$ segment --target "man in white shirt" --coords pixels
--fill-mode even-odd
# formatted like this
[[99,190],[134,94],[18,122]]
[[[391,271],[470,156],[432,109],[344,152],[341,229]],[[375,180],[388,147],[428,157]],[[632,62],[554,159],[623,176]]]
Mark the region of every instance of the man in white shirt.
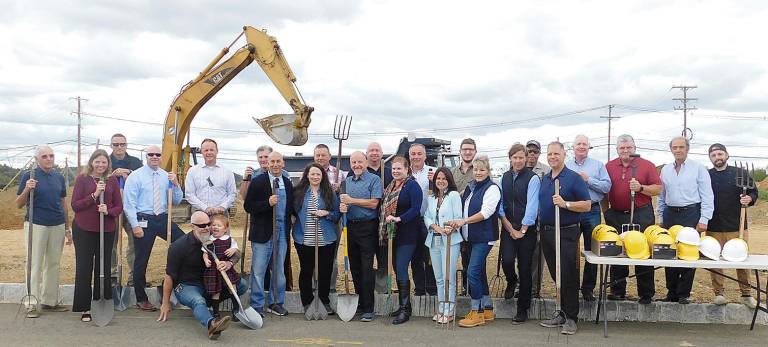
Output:
[[217,157],[218,151],[217,144],[214,140],[206,138],[201,142],[201,151],[204,159],[204,163],[196,165],[188,170],[185,180],[185,193],[187,200],[192,206],[194,210],[202,211],[209,215],[220,214],[225,213],[234,203],[237,194],[235,185],[234,174],[230,171],[217,164]]
[[[437,295],[437,289],[434,274],[432,267],[428,264],[429,254],[428,248],[424,244],[427,234],[426,226],[424,226],[417,242],[417,246],[412,259],[411,266],[411,270],[413,274],[414,286],[415,289],[414,294],[418,296],[428,293],[431,295]],[[426,158],[426,149],[423,144],[413,143],[409,149],[409,158],[412,175],[421,188],[423,197],[420,213],[422,217],[427,207],[427,196],[429,184],[436,169],[433,167],[425,164]]]

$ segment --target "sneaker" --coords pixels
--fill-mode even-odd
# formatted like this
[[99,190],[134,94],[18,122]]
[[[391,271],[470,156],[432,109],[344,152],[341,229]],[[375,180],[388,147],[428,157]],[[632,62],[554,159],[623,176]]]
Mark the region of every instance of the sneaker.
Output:
[[690,298],[691,297],[681,297],[680,299],[679,297],[678,303],[682,305],[686,305],[691,303],[692,302]]
[[722,295],[716,295],[714,298],[713,303],[716,305],[724,305],[728,303],[728,300]]
[[439,314],[435,314],[432,318],[432,321],[436,321],[438,320],[440,315]]
[[516,315],[512,320],[512,324],[515,325],[517,325],[522,324],[528,320],[527,312],[519,311]]
[[638,304],[644,305],[648,305],[651,304],[652,300],[652,297],[644,296],[645,297],[640,297],[638,301]]
[[266,312],[274,314],[278,316],[284,316],[288,314],[288,312],[282,305],[278,304],[273,304],[268,307],[267,306]]
[[750,309],[755,309],[757,306],[757,301],[752,296],[746,295],[748,296],[742,296],[741,299],[742,304],[743,304]]
[[560,327],[564,324],[565,324],[566,320],[559,312],[556,312],[552,318],[547,320],[541,321],[540,324],[541,326],[549,328],[553,328]]
[[29,307],[27,308],[26,317],[29,318],[36,318],[40,317],[40,314],[38,310],[34,307]]
[[571,319],[567,319],[563,325],[561,330],[561,334],[568,335],[573,335],[575,334],[577,330],[577,326],[575,321]]
[[485,308],[483,314],[484,321],[488,322],[496,320],[495,319],[495,314],[493,310],[493,308]]
[[461,327],[467,327],[467,328],[485,325],[484,314],[479,312],[475,310],[471,310],[464,319],[460,320],[457,324]]
[[43,311],[54,312],[65,312],[69,311],[69,309],[62,305],[50,305],[42,304],[41,307]]
[[362,322],[370,322],[374,320],[374,313],[370,312],[372,313],[363,313],[360,320]]

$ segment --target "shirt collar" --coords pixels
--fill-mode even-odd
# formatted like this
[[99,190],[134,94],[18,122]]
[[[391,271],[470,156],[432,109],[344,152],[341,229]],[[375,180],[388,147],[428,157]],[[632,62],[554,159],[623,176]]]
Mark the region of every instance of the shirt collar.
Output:
[[[226,240],[230,239],[230,235],[226,234],[222,236],[218,238],[218,239],[222,240]],[[214,240],[217,239],[217,238],[211,234],[208,239],[210,240]]]

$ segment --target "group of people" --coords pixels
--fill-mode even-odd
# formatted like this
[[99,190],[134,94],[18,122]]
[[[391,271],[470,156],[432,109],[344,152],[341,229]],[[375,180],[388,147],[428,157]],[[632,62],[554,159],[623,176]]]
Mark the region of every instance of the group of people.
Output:
[[[643,229],[656,222],[651,197],[658,196],[658,222],[665,227],[677,224],[709,233],[722,243],[738,236],[739,206],[755,204],[757,191],[751,188],[746,195],[734,184],[738,169],[727,165],[728,153],[722,143],[710,146],[711,170],[688,158],[688,139],[676,137],[668,143],[675,161],[664,166],[660,175],[653,163],[638,156],[633,138],[627,134],[617,137],[617,158],[605,164],[589,156],[590,140],[582,134],[573,139],[573,157],[567,158],[564,144],[556,141],[547,144],[547,165],[538,161],[543,147],[535,140],[512,145],[508,152],[510,167],[497,182],[492,178],[489,157],[479,154],[474,139],[463,139],[460,145],[460,166],[436,168],[426,165],[426,147],[414,142],[406,156],[394,156],[384,167],[381,146],[375,142],[349,156],[350,173],[330,165],[330,148],[322,143],[314,148],[314,162],[306,167],[295,186],[287,173],[283,156],[266,145],[257,148],[258,169],[246,168],[239,190],[250,218],[251,278],[244,278],[234,270],[244,251],[230,235],[227,214],[239,192],[232,172],[217,164],[218,144],[209,138],[200,144],[204,161],[188,170],[183,192],[175,174],[160,169],[161,151],[156,145],[145,148],[146,164],[126,153],[127,141],[121,133],[111,137],[112,154],[96,149],[75,184],[70,205],[75,215],[70,229],[64,178],[53,169],[54,157],[51,147],[38,147],[34,179],[27,172],[22,178],[16,203],[22,209],[34,188],[33,222],[31,292],[41,298],[41,310],[66,310],[58,302],[58,266],[63,242],[74,242],[77,262],[73,311],[82,313],[81,320],[90,321],[90,300],[100,298],[98,263],[103,252],[107,279],[115,275],[116,256],[114,250],[121,228],[128,234],[129,285],[134,288],[139,310],[156,311],[146,295],[146,270],[155,239],[171,237],[158,321],[169,318],[172,297],[192,309],[195,317],[208,330],[209,338],[217,338],[233,318],[218,314],[218,303],[232,296],[221,278],[226,275],[239,296],[251,288],[249,305],[261,314],[286,315],[285,292],[291,271],[288,256],[292,239],[299,261],[299,291],[305,308],[313,301],[313,268],[318,268],[317,287],[319,299],[329,314],[335,314],[329,296],[336,286],[336,262],[342,224],[348,230],[347,248],[355,291],[359,295],[358,314],[362,323],[374,320],[374,292],[391,290],[380,286],[378,278],[386,276],[389,260],[394,268],[399,305],[391,315],[393,325],[407,322],[412,314],[411,293],[437,295],[439,304],[432,319],[445,325],[455,319],[455,298],[458,291],[470,295],[470,311],[457,323],[463,327],[478,327],[496,319],[486,274],[486,258],[497,241],[507,283],[504,298],[518,298],[514,324],[526,323],[532,298],[539,296],[542,257],[554,279],[556,266],[555,209],[559,208],[562,310],[540,324],[573,335],[577,330],[580,292],[585,301],[595,301],[596,266],[587,262],[580,272],[579,243],[590,250],[592,229],[602,221],[620,230],[622,224],[637,223]],[[694,269],[665,269],[667,292],[663,300],[689,304]],[[186,234],[173,222],[168,230],[168,209],[185,198],[192,205],[191,232]],[[655,295],[654,269],[636,266],[639,304],[649,304]],[[612,266],[610,300],[626,300],[627,266]],[[739,271],[743,304],[754,308],[746,271]],[[716,304],[725,304],[722,278],[711,275]],[[99,216],[104,218],[105,248],[99,249]],[[464,274],[462,283],[455,282],[460,255]],[[29,304],[27,317],[38,317],[38,307]],[[387,258],[390,241],[393,259]],[[634,221],[628,220],[634,207]]]

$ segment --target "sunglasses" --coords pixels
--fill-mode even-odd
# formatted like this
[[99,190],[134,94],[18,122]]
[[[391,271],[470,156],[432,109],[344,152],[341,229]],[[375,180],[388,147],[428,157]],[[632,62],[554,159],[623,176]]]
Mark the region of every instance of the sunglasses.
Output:
[[160,153],[147,153],[147,157],[161,157],[162,154]]
[[112,143],[111,145],[114,147],[124,147],[128,144],[126,143]]
[[199,228],[206,228],[210,226],[211,224],[211,222],[209,222],[204,224],[190,223],[193,225]]

